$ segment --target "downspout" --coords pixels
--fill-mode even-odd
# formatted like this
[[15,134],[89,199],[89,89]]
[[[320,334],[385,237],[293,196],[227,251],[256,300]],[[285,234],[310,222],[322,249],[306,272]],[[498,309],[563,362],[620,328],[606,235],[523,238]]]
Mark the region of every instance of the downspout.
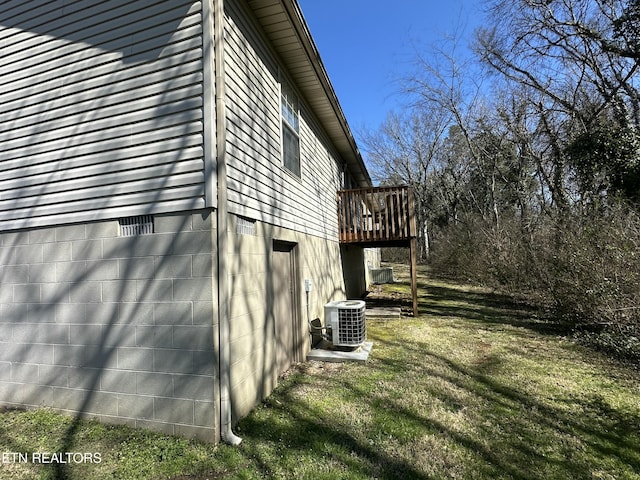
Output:
[[217,179],[217,261],[219,348],[220,418],[221,437],[224,442],[233,445],[239,445],[242,439],[234,434],[232,428],[230,371],[231,365],[230,338],[230,290],[227,265],[228,251],[228,208],[226,154],[226,119],[225,96],[224,41],[224,0],[213,0],[213,8],[215,72],[216,149],[217,153],[216,171]]

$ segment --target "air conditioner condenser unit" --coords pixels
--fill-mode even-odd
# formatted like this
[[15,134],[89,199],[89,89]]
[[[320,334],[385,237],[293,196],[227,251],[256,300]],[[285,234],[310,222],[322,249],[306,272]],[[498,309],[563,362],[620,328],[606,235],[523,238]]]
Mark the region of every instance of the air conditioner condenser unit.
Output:
[[345,300],[343,301],[335,301],[327,303],[324,307],[325,317],[325,326],[331,328],[331,337],[332,343],[336,346],[358,347],[366,341],[366,305],[364,301],[358,300]]

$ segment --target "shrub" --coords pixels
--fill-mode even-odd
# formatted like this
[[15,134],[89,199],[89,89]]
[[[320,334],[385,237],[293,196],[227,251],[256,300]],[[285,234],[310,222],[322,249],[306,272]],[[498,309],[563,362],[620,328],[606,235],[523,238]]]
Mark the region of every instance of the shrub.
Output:
[[638,350],[640,359],[640,288],[640,217],[637,211],[616,205],[604,213],[584,215],[566,215],[555,218],[541,216],[526,224],[516,218],[504,218],[498,228],[479,219],[468,219],[441,232],[434,256],[434,268],[466,281],[474,281],[514,294],[524,294],[551,309],[556,319],[580,329],[588,325],[599,327],[582,336],[612,347],[608,349],[618,353]]

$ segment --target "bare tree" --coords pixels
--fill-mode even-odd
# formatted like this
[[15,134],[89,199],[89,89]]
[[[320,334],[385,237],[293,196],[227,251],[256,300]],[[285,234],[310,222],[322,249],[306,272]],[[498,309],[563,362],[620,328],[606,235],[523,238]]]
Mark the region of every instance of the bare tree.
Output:
[[403,183],[413,187],[415,196],[419,252],[421,260],[426,260],[429,255],[429,226],[430,192],[427,185],[430,172],[434,165],[434,160],[440,148],[448,121],[446,113],[438,110],[428,111],[421,109],[410,109],[405,113],[390,113],[383,124],[376,131],[365,131],[361,133],[372,176],[378,183]]
[[[637,138],[640,127],[640,92],[638,82],[638,20],[639,9],[637,0],[627,2],[620,0],[495,0],[490,2],[493,24],[477,32],[477,51],[485,64],[519,87],[538,93],[537,100],[533,103],[540,121],[538,127],[539,141],[546,141],[545,155],[539,170],[550,191],[555,206],[562,210],[567,208],[572,189],[584,197],[588,192],[591,198],[608,191],[632,196],[640,173],[638,165]],[[625,156],[612,154],[609,163],[594,162],[586,168],[576,165],[575,145],[600,134],[605,144],[611,136]],[[606,183],[587,181],[586,172],[605,178]],[[632,180],[611,174],[617,169],[627,171]],[[571,178],[583,185],[571,185]]]

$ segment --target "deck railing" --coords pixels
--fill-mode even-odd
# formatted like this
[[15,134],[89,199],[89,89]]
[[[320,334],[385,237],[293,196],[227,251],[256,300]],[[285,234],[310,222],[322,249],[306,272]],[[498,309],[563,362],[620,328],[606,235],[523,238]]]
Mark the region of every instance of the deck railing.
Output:
[[408,186],[396,186],[392,187],[375,187],[338,191],[338,208],[340,231],[340,243],[390,243],[407,241],[415,236],[415,224],[414,203],[412,191]]

